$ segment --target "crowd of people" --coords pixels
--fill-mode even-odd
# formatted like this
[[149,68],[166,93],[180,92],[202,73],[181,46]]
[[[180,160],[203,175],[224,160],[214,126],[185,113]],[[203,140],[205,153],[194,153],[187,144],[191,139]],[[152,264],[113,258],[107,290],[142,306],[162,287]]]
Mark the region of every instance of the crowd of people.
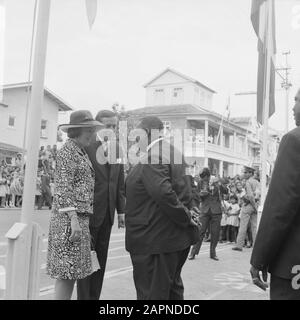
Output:
[[[26,160],[21,153],[18,153],[15,159],[13,159],[12,164],[8,164],[3,160],[0,167],[0,208],[18,208],[22,206],[22,200],[24,184],[24,176],[26,168]],[[36,187],[36,205],[39,210],[45,205],[51,209],[52,204],[52,200],[54,193],[54,176],[57,153],[57,147],[55,144],[52,148],[49,144],[47,147],[41,146],[39,152],[38,169]]]
[[[220,243],[236,243],[239,228],[240,224],[241,213],[241,209],[243,205],[248,203],[246,192],[246,180],[243,174],[237,175],[233,178],[228,177],[224,179],[224,184],[228,190],[228,193],[223,195],[222,208],[221,230],[220,233]],[[244,246],[249,248],[253,246],[253,241],[251,228],[249,223],[247,227],[247,235],[245,241]],[[259,175],[257,171],[255,171],[253,177],[255,179],[259,182]],[[256,197],[258,203],[260,195],[259,189],[257,189],[255,197]],[[210,241],[209,233],[204,241]]]

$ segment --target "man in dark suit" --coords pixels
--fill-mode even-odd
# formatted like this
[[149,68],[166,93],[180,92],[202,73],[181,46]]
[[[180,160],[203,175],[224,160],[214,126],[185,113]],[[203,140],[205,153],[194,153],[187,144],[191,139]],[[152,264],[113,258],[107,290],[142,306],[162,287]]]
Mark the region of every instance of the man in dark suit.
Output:
[[38,204],[38,210],[41,210],[44,204],[45,202],[51,211],[52,205],[52,198],[50,184],[50,178],[49,174],[44,168],[41,173],[41,196],[39,197]]
[[[113,139],[102,138],[98,136],[95,140],[86,150],[87,153],[93,165],[95,172],[94,207],[94,213],[90,218],[90,231],[93,245],[97,255],[101,269],[85,279],[78,281],[77,290],[77,295],[79,300],[99,300],[102,288],[108,252],[109,241],[113,222],[114,224],[115,210],[118,214],[118,227],[124,227],[125,223],[124,213],[125,207],[124,170],[123,164],[121,163],[122,155],[118,154],[119,146]],[[114,112],[108,110],[104,110],[97,113],[96,120],[104,124],[109,133],[113,134],[117,126],[117,118]]]
[[[300,93],[300,89],[295,99],[296,103],[293,110],[297,128],[287,133],[282,139],[279,149],[267,196],[265,201],[261,219],[254,246],[251,258],[251,272],[253,283],[264,290],[266,290],[267,273],[271,273],[270,292],[270,296],[271,300],[295,299],[300,301],[300,189]],[[260,273],[262,271],[263,281],[261,280]]]
[[[139,144],[148,147],[141,151],[142,157],[141,162],[133,167],[126,180],[126,248],[130,253],[133,266],[133,274],[138,300],[167,300],[171,299],[178,300],[183,299],[183,293],[184,289],[181,277],[181,270],[187,258],[190,246],[198,241],[197,224],[193,221],[191,211],[187,208],[193,205],[193,195],[190,182],[185,175],[185,167],[182,161],[183,156],[172,146],[166,141],[160,138],[150,144],[152,129],[163,130],[163,123],[156,117],[145,117],[140,124],[140,128],[144,129],[147,133],[144,138],[148,142]],[[181,159],[177,163],[174,159]]]
[[200,200],[200,217],[201,227],[199,231],[200,239],[197,244],[193,246],[188,259],[193,260],[200,250],[206,230],[210,227],[210,258],[214,260],[218,261],[219,259],[216,254],[216,249],[219,239],[221,224],[222,213],[222,209],[221,202],[223,199],[223,195],[228,193],[228,189],[222,185],[221,180],[214,178],[215,179],[210,186],[210,181],[211,177],[210,172],[208,168],[204,168],[200,176],[201,179],[198,184],[198,189]]

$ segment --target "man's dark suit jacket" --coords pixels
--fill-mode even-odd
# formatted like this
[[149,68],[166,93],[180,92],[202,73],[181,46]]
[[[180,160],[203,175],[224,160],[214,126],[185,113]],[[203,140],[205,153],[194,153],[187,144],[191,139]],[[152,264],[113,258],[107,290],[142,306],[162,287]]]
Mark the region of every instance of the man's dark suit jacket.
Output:
[[[165,154],[161,152],[152,151],[152,157],[150,150],[146,156],[149,164],[137,164],[130,172],[126,180],[126,250],[133,254],[156,254],[180,251],[187,248],[198,241],[198,228],[190,225],[191,216],[187,207],[193,206],[193,198],[192,187],[189,180],[185,175],[185,166],[181,164],[174,164],[173,157],[174,153],[174,149],[171,145],[171,158],[169,164],[164,164]],[[158,164],[151,164],[150,160],[157,161]],[[159,142],[160,146],[168,142]],[[165,151],[169,148],[161,148]]]
[[[104,154],[101,141],[95,141],[85,149],[93,166],[95,173],[94,203],[94,213],[90,218],[90,227],[99,227],[103,222],[107,212],[108,207],[109,208],[111,224],[114,224],[115,209],[119,215],[125,212],[125,197],[124,174],[124,165],[120,163],[105,165],[107,164],[100,164],[97,160],[97,152],[100,157]],[[119,147],[117,143],[116,144],[117,152]]]
[[200,210],[202,214],[206,214],[210,209],[212,214],[220,214],[222,213],[220,197],[222,199],[223,195],[228,193],[228,190],[224,185],[218,186],[216,184],[214,192],[212,194],[210,193],[204,196],[201,195],[202,190],[203,191],[206,181],[200,180],[198,184],[198,188],[200,203]]
[[251,264],[258,269],[268,268],[269,272],[274,275],[281,278],[289,279],[295,276],[291,273],[293,266],[300,265],[300,128],[296,128],[285,135],[281,141],[268,193],[266,198],[262,215],[251,258]]

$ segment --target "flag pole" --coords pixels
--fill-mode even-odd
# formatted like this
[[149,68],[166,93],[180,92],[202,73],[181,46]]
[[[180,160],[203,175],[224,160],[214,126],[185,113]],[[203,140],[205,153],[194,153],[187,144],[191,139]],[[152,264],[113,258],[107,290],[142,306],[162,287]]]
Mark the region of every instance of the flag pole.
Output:
[[[271,56],[272,36],[271,32],[272,28],[272,12],[273,8],[272,3],[273,0],[267,0],[267,4],[265,7],[267,20],[266,23],[267,36],[266,57],[266,72],[264,82],[264,99],[263,122],[263,131],[262,152],[262,156],[261,161],[262,165],[261,188],[261,206],[263,207],[265,201],[267,190],[266,184],[267,180],[266,181],[267,169],[267,162],[268,154],[267,156],[268,138],[268,121],[269,117],[270,97],[270,85],[271,63]],[[258,221],[257,225],[259,225],[260,220],[262,211],[260,209],[258,212]]]
[[39,291],[40,258],[41,248],[41,232],[37,224],[33,222],[33,216],[37,174],[38,164],[38,156],[40,140],[41,116],[44,97],[44,84],[47,46],[48,32],[51,0],[39,0],[37,17],[36,38],[34,53],[33,75],[31,97],[28,113],[26,145],[27,152],[27,156],[25,172],[23,199],[20,223],[15,223],[6,235],[8,242],[8,249],[6,275],[6,299],[37,299]]

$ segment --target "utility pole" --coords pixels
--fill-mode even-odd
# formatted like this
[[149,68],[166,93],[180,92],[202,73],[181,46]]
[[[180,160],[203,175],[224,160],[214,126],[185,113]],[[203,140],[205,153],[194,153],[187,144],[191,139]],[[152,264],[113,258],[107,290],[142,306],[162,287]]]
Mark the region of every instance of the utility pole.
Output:
[[[288,55],[290,55],[292,53],[289,51],[281,53],[285,56],[285,63],[286,61],[285,67],[279,68],[276,69],[276,71],[281,78],[282,80],[281,86],[286,92],[286,99],[285,118],[285,132],[287,133],[289,130],[289,117],[288,119],[289,111],[289,95],[290,89],[292,86],[291,82],[289,81],[289,77],[290,73],[288,72],[292,69],[289,65],[288,60]],[[284,75],[281,74],[280,71],[284,71]]]

